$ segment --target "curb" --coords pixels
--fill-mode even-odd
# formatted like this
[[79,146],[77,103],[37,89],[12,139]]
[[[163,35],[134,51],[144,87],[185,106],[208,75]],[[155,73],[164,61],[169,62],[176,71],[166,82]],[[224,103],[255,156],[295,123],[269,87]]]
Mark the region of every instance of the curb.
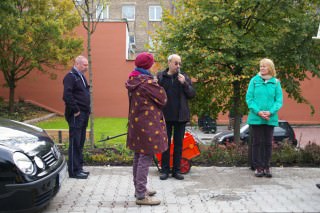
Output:
[[54,113],[53,113],[37,118],[24,121],[22,122],[29,124],[37,123],[38,122],[43,121],[56,116],[58,114]]

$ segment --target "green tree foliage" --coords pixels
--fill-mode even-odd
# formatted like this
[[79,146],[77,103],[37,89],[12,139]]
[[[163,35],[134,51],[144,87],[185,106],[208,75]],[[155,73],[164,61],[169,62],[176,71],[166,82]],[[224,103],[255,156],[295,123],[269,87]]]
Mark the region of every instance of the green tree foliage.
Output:
[[38,70],[44,73],[49,73],[52,78],[56,77],[55,73],[49,71],[67,64],[75,55],[81,53],[82,40],[75,38],[72,31],[79,23],[79,19],[74,8],[72,3],[68,0],[48,0],[44,1],[34,0],[0,0],[0,70],[3,74],[5,79],[5,84],[0,86],[9,87],[10,94],[9,97],[9,111],[13,113],[14,99],[14,94],[17,82],[25,77],[34,70]]
[[[169,54],[176,53],[182,55],[183,67],[196,81],[197,96],[192,103],[192,110],[194,114],[201,115],[206,114],[216,118],[220,112],[226,113],[231,110],[235,113],[236,121],[240,120],[240,115],[248,113],[245,101],[245,95],[249,79],[259,72],[259,61],[266,57],[272,59],[275,63],[278,74],[277,76],[281,81],[283,87],[290,97],[294,99],[299,103],[305,103],[310,105],[312,113],[314,112],[313,106],[301,95],[300,82],[308,78],[307,72],[314,77],[319,77],[320,51],[320,41],[311,39],[316,33],[320,19],[316,9],[320,7],[319,0],[307,0],[303,1],[289,0],[176,0],[175,9],[173,14],[166,10],[163,15],[163,26],[159,28],[153,38],[158,60],[163,62]],[[239,141],[240,122],[235,123],[235,140]]]

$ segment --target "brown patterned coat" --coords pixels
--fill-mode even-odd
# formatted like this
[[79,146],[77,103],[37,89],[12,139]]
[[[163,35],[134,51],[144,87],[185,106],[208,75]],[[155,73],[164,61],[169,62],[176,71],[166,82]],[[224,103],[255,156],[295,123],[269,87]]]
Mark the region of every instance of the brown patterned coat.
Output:
[[126,88],[128,89],[129,99],[128,131],[127,142],[127,146],[136,153],[151,154],[160,153],[168,149],[166,127],[163,114],[161,110],[167,101],[165,90],[154,81],[152,76],[141,74],[137,74],[137,72],[132,72],[126,83]]

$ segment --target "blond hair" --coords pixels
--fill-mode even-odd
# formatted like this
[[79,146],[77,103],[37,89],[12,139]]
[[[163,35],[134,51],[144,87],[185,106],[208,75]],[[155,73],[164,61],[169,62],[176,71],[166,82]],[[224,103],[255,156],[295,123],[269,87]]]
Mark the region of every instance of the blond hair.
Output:
[[260,65],[263,64],[267,65],[268,67],[269,74],[274,77],[276,76],[276,72],[274,63],[271,59],[265,58],[261,60],[260,61]]

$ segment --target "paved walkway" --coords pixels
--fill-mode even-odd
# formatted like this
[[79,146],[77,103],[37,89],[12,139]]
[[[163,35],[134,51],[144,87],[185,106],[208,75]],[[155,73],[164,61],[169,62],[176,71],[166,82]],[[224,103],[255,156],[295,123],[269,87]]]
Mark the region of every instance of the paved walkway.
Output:
[[[148,186],[157,191],[156,197],[163,202],[158,206],[139,206],[135,204],[134,191],[132,180],[132,167],[86,167],[91,173],[87,180],[81,180],[65,178],[60,191],[43,212],[48,213],[58,212],[63,213],[76,213],[87,212],[91,213],[118,212],[151,212],[184,213],[225,212],[320,212],[320,189],[316,188],[315,184],[320,182],[320,168],[273,168],[273,178],[256,178],[250,169],[243,167],[192,167],[190,173],[185,175],[185,180],[179,181],[172,178],[165,181],[160,180],[158,171],[154,166],[150,170]],[[319,126],[294,129],[303,146],[309,141],[320,144]],[[201,143],[205,144],[211,141],[213,134],[204,134],[196,129],[190,129]]]
[[190,173],[185,175],[185,180],[181,181],[171,178],[165,181],[160,181],[158,170],[154,167],[151,168],[148,182],[148,186],[153,189],[157,190],[156,197],[163,202],[158,206],[139,206],[135,204],[134,189],[132,182],[132,176],[131,167],[86,167],[91,173],[87,180],[79,180],[66,178],[60,191],[43,212],[47,213],[56,212],[88,212],[92,213],[115,212],[165,212],[172,213],[237,212],[320,212],[320,189],[316,188],[315,184],[320,182],[320,168],[273,168],[274,177],[270,179],[266,178],[257,178],[253,176],[253,172],[247,168],[241,167],[192,167]]

